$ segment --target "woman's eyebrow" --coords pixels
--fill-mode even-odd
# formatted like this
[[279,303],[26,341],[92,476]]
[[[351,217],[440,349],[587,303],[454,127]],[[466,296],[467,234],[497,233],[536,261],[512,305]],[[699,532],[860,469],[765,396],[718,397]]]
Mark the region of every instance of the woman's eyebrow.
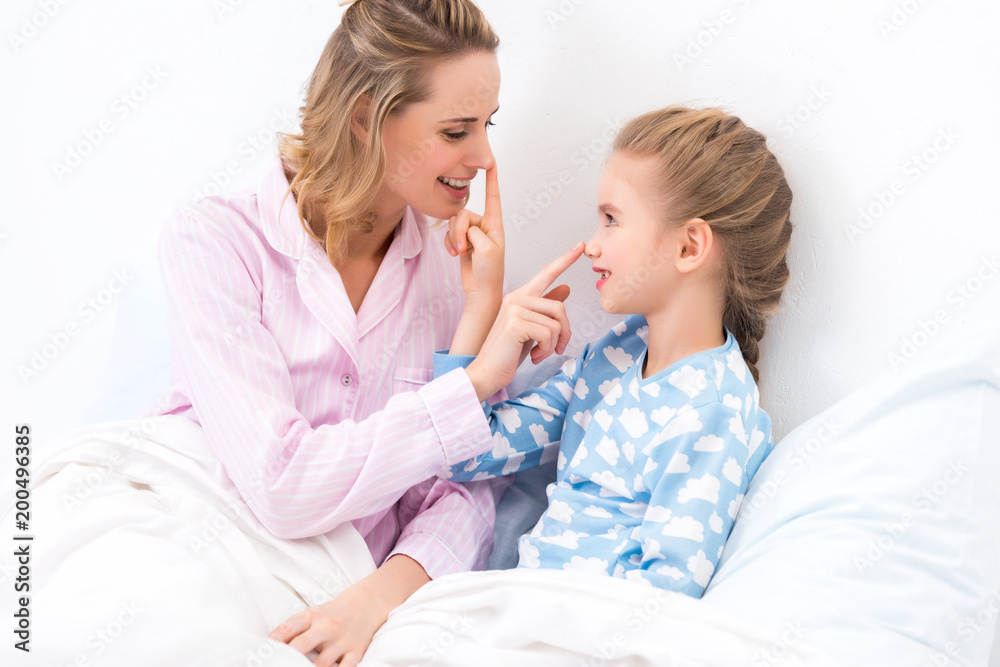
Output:
[[[476,123],[480,119],[476,118],[467,117],[465,118],[456,118],[440,121],[443,123]],[[489,115],[491,116],[496,114],[499,110],[499,106]]]

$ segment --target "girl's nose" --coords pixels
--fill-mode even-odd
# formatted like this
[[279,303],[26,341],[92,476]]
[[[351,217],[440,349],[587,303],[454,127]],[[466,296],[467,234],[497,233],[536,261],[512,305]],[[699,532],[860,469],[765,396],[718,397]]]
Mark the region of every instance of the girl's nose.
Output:
[[587,257],[592,259],[600,256],[600,246],[596,240],[596,235],[586,241],[584,253]]

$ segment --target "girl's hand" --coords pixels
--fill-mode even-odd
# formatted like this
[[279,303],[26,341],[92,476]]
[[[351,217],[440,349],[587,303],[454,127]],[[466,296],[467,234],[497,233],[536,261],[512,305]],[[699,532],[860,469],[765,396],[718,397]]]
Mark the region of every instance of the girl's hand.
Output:
[[571,336],[570,327],[562,301],[569,295],[569,287],[561,284],[543,296],[544,291],[570,266],[581,256],[585,246],[582,242],[548,265],[526,284],[505,297],[498,315],[477,357],[466,369],[481,402],[511,382],[518,367],[530,350],[533,363],[538,363],[553,353],[563,354]]
[[480,300],[488,304],[492,302],[498,304],[502,297],[504,270],[504,234],[496,164],[486,172],[485,212],[482,216],[466,209],[449,220],[449,229],[444,240],[446,248],[450,254],[461,258],[461,281],[468,302]]
[[390,611],[402,603],[419,587],[430,580],[420,565],[408,556],[397,553],[372,574],[346,589],[334,599],[320,606],[307,609],[292,616],[269,634],[269,638],[284,642],[307,656],[314,651],[319,654],[311,663],[317,667],[330,667],[335,664],[345,667],[358,665],[376,632],[385,622]]

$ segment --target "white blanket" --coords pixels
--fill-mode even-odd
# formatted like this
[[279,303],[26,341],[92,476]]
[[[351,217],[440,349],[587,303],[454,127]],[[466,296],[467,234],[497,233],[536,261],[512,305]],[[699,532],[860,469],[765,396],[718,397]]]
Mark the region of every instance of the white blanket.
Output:
[[[354,527],[346,526],[314,539],[283,540],[273,537],[254,519],[210,450],[201,429],[179,416],[109,423],[72,431],[34,453],[32,502],[31,654],[14,651],[14,663],[50,667],[216,665],[250,667],[306,667],[310,661],[286,645],[266,639],[267,632],[306,604],[321,604],[375,569],[369,551]],[[753,665],[833,665],[800,642],[795,627],[761,628],[697,600],[621,580],[576,573],[516,570],[452,575],[428,584],[389,617],[365,658],[365,665]],[[2,525],[13,525],[12,507],[7,509]]]
[[[358,532],[349,524],[320,537],[298,540],[275,539],[255,520],[211,452],[201,428],[183,418],[170,416],[153,419],[107,423],[72,431],[34,451],[32,503],[31,654],[10,650],[17,664],[44,666],[169,665],[309,666],[309,660],[286,645],[266,639],[267,632],[308,603],[321,604],[375,569],[370,553]],[[8,509],[0,525],[13,526],[12,507]],[[3,488],[14,488],[8,477]],[[5,606],[13,596],[2,595]]]
[[576,572],[516,569],[445,576],[423,587],[393,613],[375,637],[361,665],[409,667],[418,665],[552,667],[652,666],[667,667],[747,665],[751,667],[794,666],[825,667],[838,664],[801,642],[802,631],[791,625],[768,629],[692,598],[624,580]]

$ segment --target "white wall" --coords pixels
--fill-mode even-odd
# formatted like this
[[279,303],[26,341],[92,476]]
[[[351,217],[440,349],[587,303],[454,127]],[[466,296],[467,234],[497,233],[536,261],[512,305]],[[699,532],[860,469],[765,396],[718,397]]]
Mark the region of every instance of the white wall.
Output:
[[[517,286],[573,241],[588,237],[595,222],[595,187],[610,130],[627,117],[671,103],[723,104],[768,135],[795,191],[792,278],[784,305],[765,337],[762,390],[780,435],[872,378],[900,370],[904,339],[924,346],[915,355],[976,323],[1000,317],[1000,278],[994,265],[1000,245],[995,207],[1000,57],[995,38],[1000,8],[995,2],[729,0],[689,3],[659,0],[481,0],[501,39],[502,104],[492,136],[501,171],[510,285]],[[306,79],[342,10],[335,3],[219,0],[169,2],[8,0],[3,13],[2,78],[3,213],[0,217],[0,291],[4,315],[0,426],[28,422],[42,438],[95,419],[130,415],[166,384],[164,317],[154,252],[158,232],[170,213],[216,183],[226,190],[256,183],[274,149],[273,129],[290,129]],[[571,317],[580,338],[599,335],[610,322],[599,309],[589,265],[583,261],[569,272]],[[49,343],[39,375],[23,380],[18,371]],[[66,174],[54,167],[80,144],[88,154]],[[857,227],[860,209],[876,212],[864,229]],[[114,275],[124,269],[128,281],[116,295]],[[81,304],[105,297],[101,312]]]

